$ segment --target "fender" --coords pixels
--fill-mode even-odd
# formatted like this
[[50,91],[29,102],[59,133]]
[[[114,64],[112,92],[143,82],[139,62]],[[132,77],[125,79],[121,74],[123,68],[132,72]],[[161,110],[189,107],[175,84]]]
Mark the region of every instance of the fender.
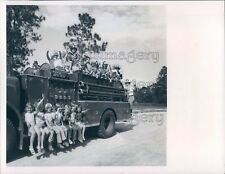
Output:
[[[24,138],[23,134],[24,130],[23,123],[23,119],[22,115],[13,105],[8,102],[7,103],[7,108],[11,109],[15,114],[16,118],[17,119],[19,123],[18,124],[17,130],[19,131],[19,145],[18,143],[19,147],[18,146],[19,150],[22,150],[23,148],[23,138]],[[8,118],[8,115],[7,116]]]
[[[7,108],[11,109],[15,114],[16,117],[19,122],[18,128],[17,129],[18,131],[22,131],[23,129],[23,121],[22,114],[17,110],[15,106],[13,106],[8,100],[7,103]],[[7,116],[8,118],[8,115]]]
[[7,112],[10,111],[12,111],[13,115],[8,115],[10,113],[7,113],[7,117],[7,118],[11,118],[11,121],[15,121],[12,123],[17,123],[16,128],[19,132],[19,149],[22,150],[23,146],[23,134],[24,130],[23,123],[23,117],[20,111],[21,98],[20,93],[20,85],[19,80],[18,78],[13,76],[9,76],[8,78],[7,76]]
[[102,119],[102,115],[103,116],[105,112],[109,110],[113,112],[115,117],[115,121],[117,121],[117,115],[114,109],[112,108],[106,108],[102,114],[101,117]]

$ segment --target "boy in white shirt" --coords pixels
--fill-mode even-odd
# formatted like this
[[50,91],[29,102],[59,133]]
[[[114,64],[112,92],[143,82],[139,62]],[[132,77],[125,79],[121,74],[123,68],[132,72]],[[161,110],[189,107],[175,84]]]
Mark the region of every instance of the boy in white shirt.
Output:
[[[54,129],[56,133],[57,131],[57,139],[58,145],[57,143],[58,148],[63,148],[62,144],[63,145],[67,147],[68,147],[68,145],[66,141],[67,132],[63,129],[62,124],[63,119],[62,110],[61,106],[58,104],[56,104],[55,121],[54,119],[55,124]],[[61,137],[58,137],[59,136]]]

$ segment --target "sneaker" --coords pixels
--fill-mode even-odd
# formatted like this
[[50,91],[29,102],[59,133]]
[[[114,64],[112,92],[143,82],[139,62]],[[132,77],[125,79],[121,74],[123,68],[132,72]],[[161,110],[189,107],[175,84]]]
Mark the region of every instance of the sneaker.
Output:
[[63,146],[68,147],[67,143],[66,142],[65,140],[63,143]]
[[38,153],[41,153],[41,149],[38,149]]
[[45,153],[45,149],[43,148],[41,148],[41,153]]
[[37,154],[36,153],[33,148],[29,148],[30,153],[33,155]]
[[49,151],[53,151],[55,149],[51,146],[53,145],[49,145],[48,147]]
[[39,147],[37,147],[38,154],[39,153],[41,152],[41,148]]
[[59,149],[63,149],[65,147],[61,144],[57,144],[57,146]]
[[78,140],[80,141],[78,142],[83,143],[83,140],[81,139]]
[[69,143],[67,142],[65,142],[65,146],[68,147],[69,147]]
[[73,142],[74,146],[76,143],[75,139]]
[[70,140],[69,139],[69,144],[72,145],[74,143]]

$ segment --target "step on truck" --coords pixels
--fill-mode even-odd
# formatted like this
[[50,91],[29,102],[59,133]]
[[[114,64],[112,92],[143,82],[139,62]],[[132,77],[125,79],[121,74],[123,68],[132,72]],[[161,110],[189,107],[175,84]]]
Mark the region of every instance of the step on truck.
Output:
[[131,108],[128,102],[125,89],[120,81],[111,81],[104,79],[100,79],[83,73],[79,71],[69,74],[61,70],[50,69],[48,64],[43,64],[38,72],[34,72],[33,68],[28,68],[24,73],[14,76],[7,76],[7,150],[7,155],[9,154],[18,148],[21,150],[23,149],[23,141],[26,136],[26,126],[24,116],[24,111],[26,103],[33,103],[42,98],[42,94],[46,95],[44,104],[48,102],[52,103],[69,104],[74,100],[77,104],[81,104],[83,108],[88,109],[86,116],[86,127],[98,126],[98,135],[102,138],[109,138],[115,134],[115,122],[127,122],[131,117]]

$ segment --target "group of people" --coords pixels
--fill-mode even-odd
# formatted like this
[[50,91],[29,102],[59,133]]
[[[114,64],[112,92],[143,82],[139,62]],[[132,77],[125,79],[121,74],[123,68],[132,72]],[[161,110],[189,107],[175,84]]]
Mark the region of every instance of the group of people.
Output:
[[[121,69],[119,65],[116,65],[112,66],[106,63],[105,61],[101,63],[97,61],[91,61],[90,57],[85,55],[83,56],[78,56],[77,54],[73,53],[74,51],[67,53],[68,52],[55,51],[51,54],[48,50],[46,55],[50,65],[51,70],[52,69],[58,69],[66,71],[68,73],[72,73],[77,71],[81,71],[82,73],[86,74],[99,78],[107,79],[111,81],[118,81],[122,79]],[[33,66],[34,69],[36,70],[40,68],[37,61],[34,61]]]
[[83,110],[82,106],[73,102],[69,105],[63,105],[57,104],[53,105],[50,103],[43,104],[46,96],[42,95],[42,99],[38,102],[33,104],[27,103],[25,110],[25,121],[28,128],[28,134],[30,137],[30,141],[29,150],[32,155],[36,154],[34,146],[34,140],[37,135],[37,149],[38,153],[44,153],[45,151],[44,144],[48,143],[48,151],[54,151],[53,145],[54,139],[55,137],[57,141],[57,147],[61,149],[69,146],[75,144],[78,139],[82,144],[85,140],[85,124],[86,122],[85,115],[88,110]]

